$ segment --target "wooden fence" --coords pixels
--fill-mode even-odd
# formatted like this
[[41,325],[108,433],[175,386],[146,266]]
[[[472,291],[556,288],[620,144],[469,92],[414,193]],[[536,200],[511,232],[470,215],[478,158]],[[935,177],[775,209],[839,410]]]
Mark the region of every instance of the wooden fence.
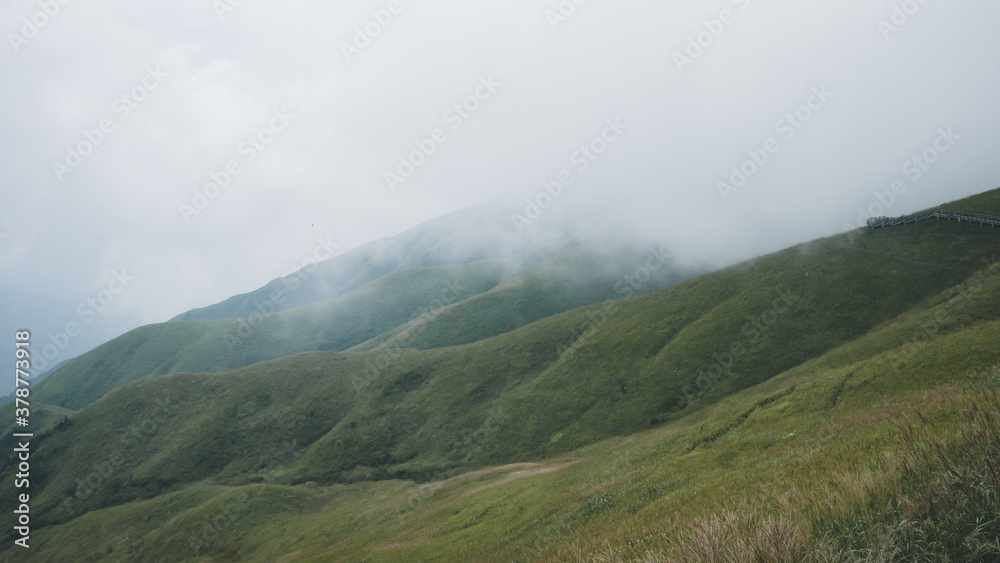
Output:
[[968,212],[961,212],[942,210],[934,210],[924,213],[896,218],[884,217],[878,217],[872,218],[867,221],[867,225],[870,230],[878,228],[894,227],[922,221],[930,219],[949,220],[957,220],[960,222],[977,223],[983,226],[988,225],[992,227],[1000,226],[1000,217],[979,214]]

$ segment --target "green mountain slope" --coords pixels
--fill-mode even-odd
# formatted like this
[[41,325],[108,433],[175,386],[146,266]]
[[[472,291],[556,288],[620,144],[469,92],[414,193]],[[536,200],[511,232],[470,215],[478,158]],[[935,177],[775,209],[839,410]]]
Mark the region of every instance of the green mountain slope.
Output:
[[511,265],[494,260],[463,265],[412,269],[387,275],[342,297],[302,308],[251,319],[175,322],[141,327],[75,359],[49,377],[35,391],[39,401],[75,409],[91,403],[113,389],[130,381],[154,374],[178,373],[183,371],[220,372],[305,351],[346,349],[421,315],[441,303],[460,301],[493,288],[510,274]]
[[[808,547],[858,555],[891,548],[898,560],[957,558],[990,561],[1000,533],[994,446],[1000,402],[996,392],[1000,328],[1000,231],[949,222],[931,222],[817,240],[645,295],[574,309],[474,343],[423,350],[392,348],[368,352],[316,352],[283,357],[225,373],[156,375],[128,382],[75,413],[65,414],[33,439],[33,478],[46,485],[31,500],[40,560],[62,560],[69,554],[128,561],[165,553],[163,560],[271,560],[294,552],[289,560],[566,559],[596,553],[609,561],[642,556],[642,548],[669,561],[726,536],[771,547],[761,529]],[[947,207],[994,215],[1000,199],[992,192]],[[0,484],[11,486],[15,460],[7,456],[0,467]],[[125,538],[109,539],[106,529],[125,529]],[[710,511],[729,520],[696,520]],[[472,302],[468,311],[490,310]]]
[[494,204],[485,204],[464,209],[422,224],[396,236],[375,241],[330,259],[324,259],[336,252],[335,242],[319,239],[316,252],[303,259],[320,260],[312,273],[301,270],[271,282],[257,290],[233,297],[217,304],[186,312],[172,321],[230,319],[250,317],[258,312],[257,303],[269,300],[272,293],[295,286],[282,302],[271,304],[280,312],[339,297],[390,273],[415,268],[459,265],[472,262],[503,259],[546,248],[551,241],[545,242],[523,239],[513,232],[506,214]]
[[[818,358],[881,327],[880,334],[894,334],[888,324],[937,305],[982,272],[996,248],[998,232],[941,222],[868,233],[849,244],[847,235],[820,240],[639,297],[582,308],[545,319],[506,334],[464,346],[427,350],[397,350],[389,357],[366,354],[307,354],[257,364],[229,374],[150,377],[124,386],[73,416],[40,443],[39,453],[61,461],[41,475],[49,485],[36,502],[44,522],[62,522],[72,515],[57,508],[79,486],[74,479],[101,464],[87,445],[128,433],[155,398],[169,398],[178,412],[158,422],[156,435],[121,459],[117,478],[73,505],[78,512],[155,496],[200,482],[242,486],[254,475],[256,461],[292,442],[302,452],[280,475],[287,484],[315,481],[325,483],[394,478],[426,480],[485,465],[545,459],[614,436],[632,433],[682,416]],[[963,311],[962,323],[991,319],[997,308],[982,306]],[[869,339],[865,353],[875,354],[900,344],[892,339]],[[993,292],[982,291],[976,299],[996,299]],[[950,330],[943,318],[934,334]]]
[[646,249],[638,245],[596,252],[584,245],[578,245],[563,254],[540,265],[531,271],[472,298],[447,306],[435,315],[433,323],[413,321],[348,350],[354,352],[400,348],[427,349],[471,343],[504,333],[547,317],[585,305],[662,289],[694,277],[693,269],[677,267],[666,247],[649,245]]
[[1000,216],[1000,189],[989,191],[959,200],[950,202],[940,206],[940,208],[955,211],[964,211],[986,215]]
[[[221,372],[306,351],[341,351],[366,342],[386,341],[408,322],[407,333],[419,337],[421,347],[442,346],[475,341],[507,332],[536,319],[615,296],[613,277],[622,277],[653,256],[647,248],[615,244],[598,251],[576,244],[549,255],[537,253],[452,266],[417,268],[394,272],[338,298],[290,310],[243,319],[174,322],[142,327],[73,360],[36,390],[40,400],[73,409],[89,404],[117,386],[149,375],[188,372]],[[642,290],[651,291],[693,277],[693,273],[657,256],[656,271]],[[281,292],[254,306],[267,313],[285,298]],[[484,294],[487,299],[466,307],[465,302]],[[489,312],[477,305],[490,302]],[[501,293],[487,293],[496,287]]]
[[[224,485],[200,482],[148,500],[89,512],[64,524],[42,528],[34,533],[34,561],[63,561],[88,557],[106,560],[376,561],[509,560],[701,561],[709,550],[728,551],[738,561],[755,554],[784,561],[864,560],[881,555],[884,560],[995,560],[1000,521],[997,505],[1000,475],[995,474],[996,433],[1000,431],[1000,280],[998,268],[981,269],[890,322],[761,383],[655,429],[605,440],[567,453],[569,457],[494,467],[420,485],[394,480],[330,486],[282,484],[306,456],[295,445],[277,442],[249,458],[258,464],[257,484]],[[172,376],[144,379],[114,393],[174,392],[191,384],[171,385],[173,379],[199,376]],[[152,408],[148,393],[127,397]],[[497,423],[478,438],[486,442],[504,423]],[[112,402],[114,394],[84,411]]]

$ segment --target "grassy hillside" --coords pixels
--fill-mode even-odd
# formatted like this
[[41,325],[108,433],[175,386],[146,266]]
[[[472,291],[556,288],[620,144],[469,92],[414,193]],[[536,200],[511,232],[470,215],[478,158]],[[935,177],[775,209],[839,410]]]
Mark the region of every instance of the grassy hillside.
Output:
[[[997,434],[1000,430],[1000,320],[996,319],[1000,280],[968,277],[960,295],[934,297],[934,302],[764,382],[658,428],[606,440],[569,452],[565,457],[490,468],[424,484],[388,481],[326,486],[281,484],[289,468],[302,458],[294,448],[278,446],[260,456],[271,464],[258,483],[232,487],[202,482],[152,499],[91,512],[68,523],[36,531],[32,561],[96,560],[225,561],[490,561],[708,561],[711,553],[727,554],[735,560],[854,561],[996,561],[1000,527]],[[911,349],[899,336],[918,332],[944,318],[948,326]],[[131,385],[163,384],[171,378],[154,378]]]
[[996,189],[973,196],[941,205],[939,208],[954,211],[964,211],[988,215],[1000,216],[1000,189]]
[[188,371],[221,372],[305,351],[347,349],[449,302],[460,301],[493,288],[509,275],[511,265],[503,262],[487,261],[455,266],[413,269],[387,275],[342,297],[302,308],[252,319],[176,322],[141,327],[73,360],[52,375],[34,391],[40,401],[74,409],[90,404],[111,390],[127,382],[150,375]]
[[[670,421],[827,354],[879,327],[941,304],[986,268],[982,261],[996,249],[997,233],[943,222],[871,233],[847,246],[845,237],[834,237],[794,248],[644,296],[574,310],[474,344],[423,351],[406,349],[360,354],[307,354],[254,365],[230,374],[157,376],[128,384],[77,414],[39,445],[39,453],[61,461],[41,474],[49,485],[36,501],[44,522],[64,521],[71,515],[55,509],[75,488],[75,479],[101,463],[87,445],[125,434],[144,416],[143,406],[155,398],[170,398],[178,413],[157,422],[157,434],[120,460],[119,480],[80,501],[79,511],[155,496],[201,481],[227,485],[245,484],[260,456],[292,440],[303,453],[281,473],[282,483],[327,483],[396,478],[429,480],[485,465],[546,459],[610,437],[628,434]],[[982,290],[975,295],[987,305],[966,308],[938,321],[933,334],[946,334],[952,325],[991,319],[996,309],[996,292]],[[882,327],[881,338],[866,339],[865,354],[876,354],[899,345],[900,340],[919,326]]]
[[[997,454],[1000,314],[1000,231],[950,222],[931,222],[821,239],[644,295],[574,309],[474,343],[423,350],[385,346],[366,352],[315,352],[284,357],[219,374],[174,373],[107,385],[111,391],[34,438],[32,477],[45,485],[32,499],[38,561],[58,561],[84,553],[93,560],[334,560],[706,560],[707,553],[734,550],[733,559],[800,560],[827,552],[826,561],[997,560],[1000,537]],[[997,215],[995,192],[948,207]],[[482,290],[453,325],[491,311]],[[512,286],[495,289],[511,302],[544,296]],[[0,467],[0,483],[9,487],[15,467],[8,456]],[[460,333],[441,329],[422,337],[444,342]],[[94,366],[92,380],[108,370]]]
[[[622,245],[597,250],[577,244],[551,256],[532,254],[495,261],[474,262],[456,266],[411,269],[389,274],[339,298],[287,311],[245,319],[173,322],[142,327],[75,359],[36,390],[40,400],[78,410],[118,386],[149,375],[188,372],[221,372],[306,351],[341,351],[363,343],[389,342],[388,347],[436,347],[472,342],[513,330],[540,318],[605,299],[636,293],[631,287],[626,294],[615,291],[615,283],[653,255],[647,248]],[[693,274],[657,259],[655,276],[645,282],[643,293],[689,279]],[[279,294],[255,306],[267,313],[286,294]],[[399,342],[400,331],[412,337],[414,342]]]
[[[447,307],[436,314],[433,324],[413,321],[350,349],[353,353],[379,349],[404,348],[427,349],[471,343],[508,332],[541,319],[589,304],[659,290],[695,277],[695,270],[678,267],[673,261],[668,250],[657,245],[644,248],[639,244],[598,251],[577,243],[565,253],[520,276],[479,295]],[[644,280],[638,288],[628,282],[638,274]],[[655,269],[647,280],[648,269],[643,270],[648,262]]]
[[248,317],[256,313],[256,302],[268,300],[272,292],[296,285],[296,290],[289,293],[286,300],[274,305],[278,311],[288,310],[343,296],[351,291],[391,273],[408,269],[459,265],[472,262],[502,259],[545,249],[548,244],[519,237],[512,231],[506,212],[490,203],[464,209],[419,225],[396,236],[375,241],[327,260],[331,253],[336,253],[335,241],[319,239],[314,253],[308,253],[302,260],[325,259],[311,272],[301,270],[271,282],[257,290],[233,297],[217,304],[186,312],[172,321],[231,319]]

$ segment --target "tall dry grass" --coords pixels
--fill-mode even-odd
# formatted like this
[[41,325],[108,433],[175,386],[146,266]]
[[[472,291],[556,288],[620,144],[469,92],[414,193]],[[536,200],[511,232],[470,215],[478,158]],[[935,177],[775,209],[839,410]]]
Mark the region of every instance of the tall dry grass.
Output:
[[621,546],[610,545],[589,554],[577,543],[561,551],[560,560],[600,563],[830,563],[959,562],[1000,563],[1000,391],[986,389],[947,399],[934,419],[950,421],[948,425],[932,421],[919,412],[903,418],[896,431],[884,437],[886,454],[870,461],[867,467],[832,467],[828,483],[797,483],[778,495],[778,501],[767,507],[744,499],[707,516],[679,519],[666,526],[667,530]]

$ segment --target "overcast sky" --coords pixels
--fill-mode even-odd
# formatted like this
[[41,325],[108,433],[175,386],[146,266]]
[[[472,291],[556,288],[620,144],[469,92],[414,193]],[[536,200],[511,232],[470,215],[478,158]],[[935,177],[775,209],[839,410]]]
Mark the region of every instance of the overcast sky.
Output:
[[[553,203],[587,221],[614,216],[643,234],[659,237],[685,254],[727,263],[840,232],[859,220],[859,208],[879,211],[877,190],[893,216],[1000,186],[1000,5],[994,0],[919,3],[915,0],[684,0],[494,1],[490,2],[258,0],[97,1],[9,0],[0,7],[0,128],[0,308],[3,334],[30,327],[38,339],[72,321],[84,327],[65,352],[77,353],[128,328],[153,323],[258,287],[298,265],[324,239],[343,251],[451,211],[500,197],[518,214],[566,169],[573,181]],[[419,147],[431,153],[410,170],[399,162]],[[227,187],[200,200],[213,176]],[[86,302],[114,295],[99,313]],[[925,151],[932,162],[905,163]]]

